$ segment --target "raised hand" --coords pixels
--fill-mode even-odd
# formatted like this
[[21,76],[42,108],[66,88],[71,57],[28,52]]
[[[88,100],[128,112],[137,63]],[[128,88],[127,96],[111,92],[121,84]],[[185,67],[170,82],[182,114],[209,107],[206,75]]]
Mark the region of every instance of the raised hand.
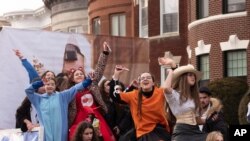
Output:
[[112,51],[109,44],[105,41],[104,43],[103,41],[103,50],[108,52],[112,52]]
[[14,51],[16,56],[17,56],[21,59],[23,59],[24,58],[22,54],[19,49],[13,49],[13,51]]
[[122,73],[124,71],[129,71],[129,69],[121,65],[116,65],[115,68],[113,78],[116,80],[120,79],[119,78],[120,73]]
[[169,66],[173,68],[177,67],[176,66],[176,63],[174,62],[175,61],[169,58],[163,57],[159,57],[158,60],[159,65],[164,66]]
[[121,65],[116,65],[115,67],[115,71],[125,71],[123,70],[128,71],[129,71],[129,69]]

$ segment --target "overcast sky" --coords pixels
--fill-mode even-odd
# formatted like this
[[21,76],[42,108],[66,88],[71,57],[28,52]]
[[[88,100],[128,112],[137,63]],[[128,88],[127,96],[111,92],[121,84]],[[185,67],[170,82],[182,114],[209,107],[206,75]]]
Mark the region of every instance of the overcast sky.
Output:
[[34,10],[44,5],[43,0],[0,0],[0,16],[4,15],[2,14],[4,13],[13,11],[26,9],[30,9]]

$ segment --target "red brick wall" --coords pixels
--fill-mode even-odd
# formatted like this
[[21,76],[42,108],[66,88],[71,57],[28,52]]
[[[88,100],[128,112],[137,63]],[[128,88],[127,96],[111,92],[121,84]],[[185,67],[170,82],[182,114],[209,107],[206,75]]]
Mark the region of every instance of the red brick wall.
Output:
[[101,21],[101,35],[110,35],[110,21],[109,16],[112,14],[121,13],[125,13],[126,17],[126,33],[127,37],[133,37],[134,35],[134,27],[133,29],[134,21],[133,9],[134,7],[132,1],[128,0],[91,0],[90,2],[89,0],[89,5],[88,9],[89,13],[88,12],[89,16],[90,33],[92,33],[92,19],[98,17],[100,17]]
[[134,20],[134,37],[139,37],[139,5],[135,5],[137,6],[134,6],[134,18],[133,16]]
[[222,14],[223,12],[223,0],[210,0],[209,3],[209,14],[210,16],[215,15]]
[[192,22],[196,20],[196,10],[197,12],[196,8],[196,4],[197,6],[196,1],[198,0],[189,0],[188,4],[187,2],[188,9],[187,13],[189,14],[190,20],[188,21]]
[[[223,10],[222,1],[224,0],[210,0],[209,3],[209,16],[216,15],[224,13],[222,12]],[[188,11],[187,12],[189,13],[190,19],[191,22],[197,20],[196,12],[197,10],[197,1],[199,0],[188,0],[190,1],[186,1],[187,7],[188,7]]]
[[[250,36],[248,35],[250,35],[250,31],[249,31],[250,27],[250,15],[248,14],[247,13],[246,21],[246,25],[245,30],[248,31],[245,36],[248,38],[245,38],[249,40]],[[248,67],[247,74],[250,74],[250,64],[249,66],[250,62],[250,45],[248,45],[247,54],[247,62],[248,66],[247,64]],[[250,11],[250,0],[246,0],[246,9],[249,14]],[[250,75],[248,75],[247,80],[248,85],[250,85]],[[246,30],[247,29],[249,30]]]
[[[223,56],[222,52],[220,48],[220,42],[224,42],[228,41],[230,35],[237,34],[240,40],[249,40],[249,31],[250,19],[249,14],[245,17],[227,19],[212,21],[205,23],[199,24],[188,30],[188,25],[192,22],[196,21],[196,4],[197,0],[179,0],[179,35],[175,36],[164,36],[160,35],[160,0],[149,0],[149,9],[148,13],[149,29],[149,40],[148,38],[149,46],[149,67],[150,71],[156,76],[156,81],[160,81],[160,68],[158,64],[157,59],[159,56],[163,56],[166,51],[170,51],[173,55],[178,56],[182,56],[181,63],[180,65],[184,65],[188,63],[186,49],[189,44],[192,49],[192,58],[191,63],[196,66],[196,62],[197,62],[194,50],[199,40],[203,40],[205,44],[211,44],[210,59],[210,76],[212,81],[217,78],[221,78],[224,76],[223,67]],[[126,0],[91,0],[89,3],[89,12],[90,20],[96,16],[100,16],[102,24],[101,31],[103,35],[109,35],[109,14],[119,12],[127,12],[127,17],[131,19],[127,21],[127,36],[138,37],[139,35],[139,5],[133,5],[132,1]],[[210,0],[209,9],[209,16],[213,16],[222,14],[222,5],[223,0]],[[246,0],[247,2],[247,10],[249,13],[250,5],[250,0]],[[247,53],[249,58],[247,63],[250,64],[250,52],[248,48]],[[250,74],[250,65],[248,65],[248,74]],[[248,77],[248,82],[250,85],[250,77]]]
[[149,44],[150,50],[149,48],[150,53],[149,64],[150,72],[154,74],[156,78],[156,82],[160,82],[160,66],[159,66],[157,58],[160,57],[164,56],[165,51],[169,51],[175,56],[182,56],[181,63],[181,65],[187,64],[187,55],[186,51],[187,43],[187,31],[188,15],[186,11],[187,11],[187,2],[182,0],[179,4],[179,10],[180,8],[179,17],[180,21],[179,22],[179,35],[175,36],[168,36],[160,35],[160,0],[149,0],[149,18],[148,16],[149,24],[149,38],[152,37],[154,38],[149,39]]
[[[249,29],[249,15],[246,17],[241,17],[226,19],[222,19],[211,21],[197,25],[190,29],[189,34],[189,43],[193,51],[192,56],[193,56],[192,61],[193,65],[197,62],[194,51],[195,47],[197,47],[197,43],[199,40],[203,40],[205,44],[211,44],[210,57],[209,62],[210,60],[210,81],[219,78],[223,78],[224,76],[224,70],[221,68],[224,68],[223,59],[223,53],[220,48],[220,42],[226,42],[229,40],[229,36],[232,35],[236,34],[240,40],[249,40],[250,31],[245,29]],[[211,1],[210,2],[210,13],[213,15],[220,15],[222,12],[222,0],[213,0]],[[249,12],[249,0],[247,0],[247,4],[248,10]],[[248,78],[248,82],[250,85],[250,78]],[[248,48],[248,55],[249,57],[250,53]],[[190,13],[195,14],[194,10]],[[191,4],[192,5],[194,5],[193,0]],[[195,15],[191,15],[191,17],[195,17]],[[250,72],[248,67],[248,75]],[[248,58],[248,64],[250,63]],[[194,19],[191,20],[194,21]]]
[[148,25],[149,37],[153,36],[160,35],[160,0],[149,0],[148,7]]

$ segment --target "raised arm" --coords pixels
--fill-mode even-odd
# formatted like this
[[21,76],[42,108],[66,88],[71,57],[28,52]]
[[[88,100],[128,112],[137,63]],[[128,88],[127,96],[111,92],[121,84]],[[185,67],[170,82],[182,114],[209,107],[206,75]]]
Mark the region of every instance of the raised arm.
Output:
[[15,52],[15,53],[18,58],[19,56],[20,61],[21,59],[22,64],[28,73],[29,77],[30,83],[35,79],[36,79],[40,78],[36,70],[35,69],[31,64],[23,55],[20,51],[21,50],[15,49],[12,50]]
[[120,65],[116,65],[113,77],[112,78],[112,79],[109,84],[110,84],[110,97],[116,102],[121,103],[123,104],[127,102],[122,101],[119,94],[121,93],[119,91],[115,91],[115,89],[114,89],[116,84],[119,84],[119,78],[121,73],[125,71],[129,71],[128,70],[127,68]]
[[42,80],[38,81],[36,81],[32,83],[31,84],[25,91],[29,99],[30,101],[31,99],[29,98],[32,98],[35,93],[40,87],[44,86],[44,84]]
[[107,63],[108,57],[108,56],[111,52],[111,50],[108,43],[106,42],[104,42],[103,45],[103,51],[100,55],[95,69],[95,81],[92,82],[95,83],[99,83],[99,81],[100,81],[102,77]]
[[159,58],[158,59],[159,65],[164,66],[166,66],[170,68],[167,71],[168,75],[167,73],[167,77],[162,86],[164,89],[164,93],[167,94],[171,94],[173,89],[172,88],[172,84],[173,72],[172,68],[176,68],[176,64],[175,63],[172,59],[163,57]]
[[70,88],[60,92],[60,96],[62,96],[66,102],[67,100],[68,104],[75,96],[77,92],[86,88],[89,86],[94,78],[92,77],[95,75],[90,75],[92,76],[87,77],[85,80],[80,83],[78,83]]

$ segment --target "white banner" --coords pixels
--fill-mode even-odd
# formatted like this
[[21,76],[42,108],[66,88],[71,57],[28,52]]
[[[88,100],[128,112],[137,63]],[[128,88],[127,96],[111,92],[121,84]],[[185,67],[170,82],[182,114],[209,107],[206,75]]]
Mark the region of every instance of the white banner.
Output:
[[37,127],[31,130],[33,131],[30,132],[23,132],[19,129],[10,129],[0,130],[0,141],[43,141],[44,137],[44,131],[42,127]]
[[[37,30],[27,30],[8,28],[3,28],[0,34],[0,104],[1,102],[0,111],[0,129],[4,129],[15,128],[15,114],[16,110],[26,95],[24,91],[27,87],[29,83],[29,79],[28,74],[22,65],[19,59],[12,50],[18,48],[31,63],[34,58],[36,58],[44,65],[44,69],[53,71],[57,74],[61,72],[66,69],[75,65],[81,65],[81,60],[79,64],[79,56],[84,56],[84,67],[88,73],[91,70],[92,48],[91,46],[84,36],[79,34],[72,34],[56,32],[52,32]],[[76,45],[80,49],[81,55],[78,53],[76,49],[73,49],[77,54],[77,56],[72,54],[72,48],[68,48],[66,52],[66,45],[68,43]],[[73,63],[65,63],[65,55],[77,60]]]

